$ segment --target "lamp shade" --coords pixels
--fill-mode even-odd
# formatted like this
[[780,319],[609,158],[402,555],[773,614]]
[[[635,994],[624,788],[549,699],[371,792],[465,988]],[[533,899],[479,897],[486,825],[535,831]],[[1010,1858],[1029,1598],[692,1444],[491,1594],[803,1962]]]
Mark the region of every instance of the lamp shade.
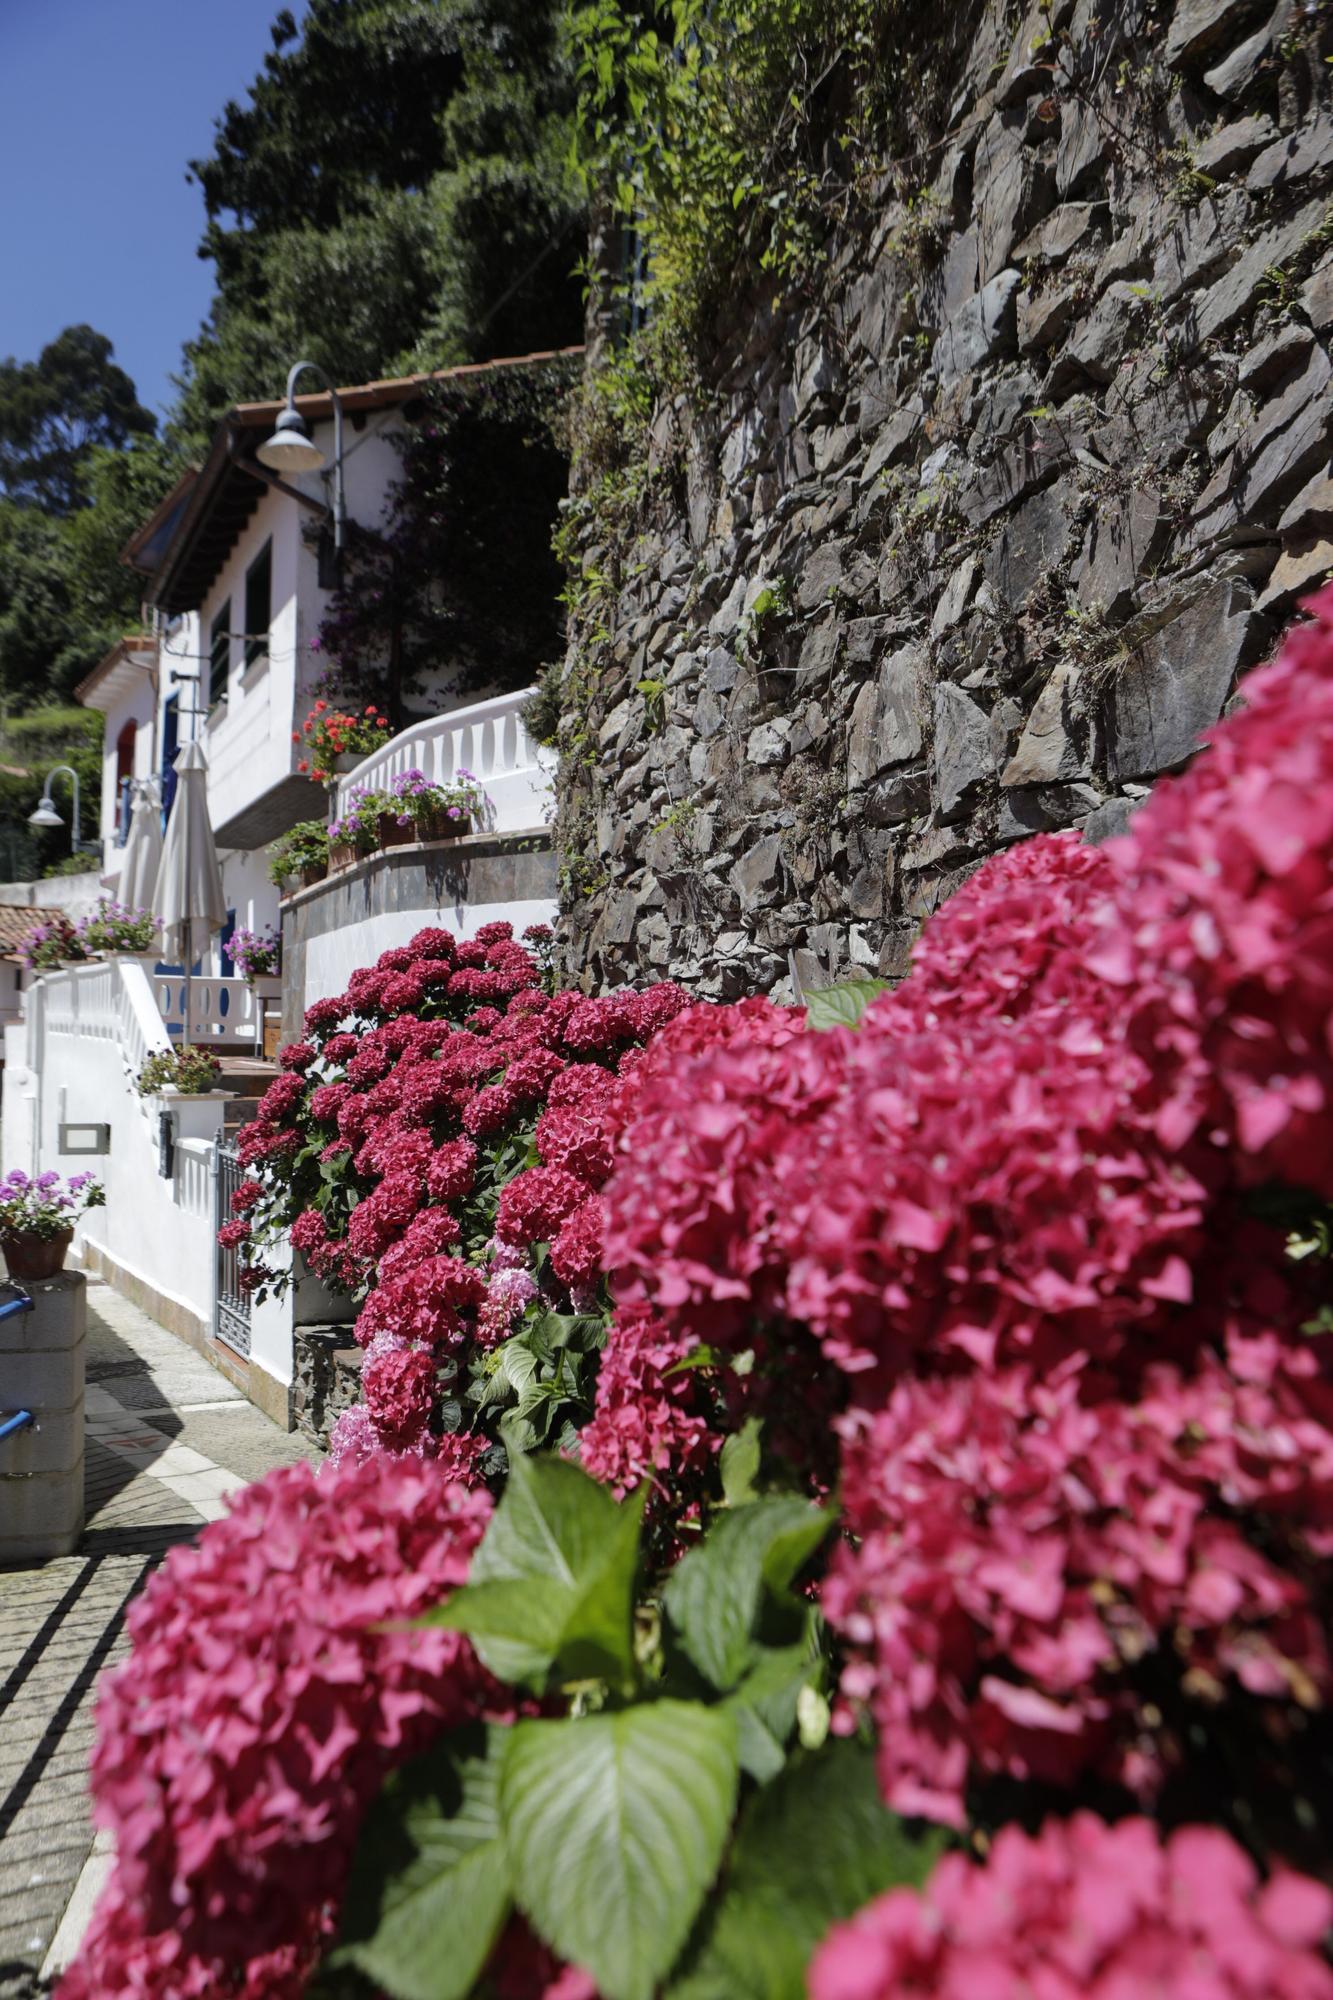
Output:
[[41,828],[61,828],[65,823],[55,808],[49,794],[41,799],[37,808],[29,817],[28,822],[30,826]]
[[325,465],[325,455],[311,438],[304,418],[290,404],[278,418],[273,434],[257,447],[256,455],[262,464],[274,471],[290,474],[314,473]]

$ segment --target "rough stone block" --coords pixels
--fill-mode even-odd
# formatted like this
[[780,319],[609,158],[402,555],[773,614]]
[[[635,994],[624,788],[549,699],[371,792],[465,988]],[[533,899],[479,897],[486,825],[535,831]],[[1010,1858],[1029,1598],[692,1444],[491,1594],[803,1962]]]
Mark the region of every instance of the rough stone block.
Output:
[[999,357],[1016,350],[1016,296],[1022,284],[1017,270],[1000,271],[973,299],[967,300],[947,325],[934,346],[933,364],[940,383],[949,383]]
[[1254,616],[1252,591],[1244,583],[1226,579],[1211,586],[1195,602],[1143,642],[1119,664],[1108,686],[1106,721],[1110,766],[1118,780],[1149,778],[1183,764],[1199,746],[1199,735],[1219,718],[1238,669],[1246,663],[1259,623]]
[[779,835],[769,835],[753,844],[737,861],[730,872],[730,878],[745,910],[752,910],[762,898],[779,888],[782,872],[781,843]]
[[982,566],[998,602],[1012,609],[1020,609],[1050,572],[1063,559],[1070,532],[1074,494],[1072,482],[1062,481],[1031,497],[1005,525],[998,539],[987,552]]
[[851,791],[866,784],[886,768],[911,761],[922,753],[923,737],[920,716],[925,663],[921,649],[909,646],[896,651],[883,662],[875,679],[861,688],[851,713],[846,784]]
[[934,703],[934,760],[938,817],[944,825],[963,817],[970,808],[986,778],[992,774],[994,768],[988,715],[957,686],[944,682],[936,688]]
[[1179,0],[1166,39],[1165,54],[1168,64],[1177,67],[1196,66],[1213,51],[1224,48],[1259,12],[1266,0]]
[[1077,665],[1068,661],[1058,664],[1036,702],[1014,754],[1002,773],[1000,783],[1009,788],[1086,777],[1089,768],[1077,744],[1073,722],[1073,695],[1079,679]]
[[1284,136],[1258,155],[1248,173],[1246,185],[1250,194],[1271,194],[1290,188],[1313,173],[1322,172],[1333,164],[1333,117],[1322,117],[1302,126],[1294,133]]
[[1099,606],[1106,617],[1116,621],[1130,610],[1139,581],[1160,556],[1168,537],[1169,526],[1157,494],[1144,488],[1112,500],[1100,507],[1091,525],[1078,575],[1077,592],[1079,604],[1086,610]]
[[1149,301],[1141,284],[1119,280],[1108,286],[1091,315],[1078,329],[1068,348],[1069,356],[1079,369],[1099,383],[1110,383],[1131,340],[1131,331],[1136,322],[1145,318]]

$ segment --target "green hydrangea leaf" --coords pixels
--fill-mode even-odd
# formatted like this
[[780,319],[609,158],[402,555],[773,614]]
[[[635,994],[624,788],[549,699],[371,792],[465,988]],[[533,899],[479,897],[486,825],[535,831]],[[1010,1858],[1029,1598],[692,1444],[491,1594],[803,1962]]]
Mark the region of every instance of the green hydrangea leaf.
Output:
[[537,1932],[560,1954],[593,1975],[603,2000],[649,2000],[679,1954],[717,1872],[732,1820],[738,1780],[735,1723],[722,1709],[666,1700],[575,1720],[524,1721],[513,1729],[501,1776],[501,1812],[515,1897]]
[[938,1828],[919,1836],[880,1802],[871,1748],[854,1740],[836,1739],[816,1753],[799,1753],[781,1775],[754,1795],[743,1814],[730,1857],[726,1890],[693,1952],[693,1962],[669,1989],[669,2000],[805,2000],[807,1963],[829,1928],[890,1887],[923,1883],[947,1839]]
[[334,1966],[353,1965],[394,2000],[465,2000],[487,1960],[511,1905],[509,1878],[499,1815],[499,1769],[508,1731],[477,1726],[452,1734],[390,1779],[364,1822],[344,1902],[340,1940],[329,1961]]
[[888,983],[877,979],[863,978],[844,982],[832,987],[806,992],[807,1027],[818,1032],[838,1027],[856,1028],[870,1003],[888,988]]
[[767,1592],[779,1597],[833,1528],[834,1511],[816,1508],[795,1495],[774,1495],[720,1514],[703,1541],[674,1568],[663,1597],[668,1615],[692,1664],[716,1687],[725,1692],[736,1686],[756,1656],[756,1628]]

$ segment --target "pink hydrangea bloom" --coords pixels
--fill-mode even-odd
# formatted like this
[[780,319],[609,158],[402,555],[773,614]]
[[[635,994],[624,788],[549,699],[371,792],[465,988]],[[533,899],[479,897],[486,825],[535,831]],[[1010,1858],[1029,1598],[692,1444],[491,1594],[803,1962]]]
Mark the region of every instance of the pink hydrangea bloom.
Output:
[[1318,1946],[1333,1916],[1333,1897],[1321,1884],[1283,1869],[1262,1885],[1252,1862],[1225,1832],[1192,1825],[1162,1840],[1151,1822],[1133,1818],[1111,1827],[1086,1811],[1065,1822],[1050,1820],[1035,1838],[1012,1826],[1000,1832],[984,1865],[954,1853],[939,1862],[924,1890],[893,1889],[832,1931],[814,1956],[809,1977],[810,2000],[1014,2000],[1299,2000],[1333,2000],[1333,1973]]
[[[91,1776],[98,1820],[116,1835],[115,1887],[63,1989],[68,2000],[182,1992],[268,1993],[245,1975],[268,1956],[306,1967],[331,1926],[362,1815],[389,1770],[486,1705],[490,1685],[463,1638],[437,1629],[410,1629],[407,1622],[462,1582],[491,1510],[487,1495],[452,1484],[430,1465],[380,1457],[316,1477],[307,1464],[281,1469],[242,1492],[226,1518],[204,1530],[195,1546],[174,1549],[129,1611],[130,1658],[103,1683]],[[219,1963],[227,1970],[215,1988],[196,1969]],[[188,1968],[178,1982],[162,1965]]]
[[[1271,1390],[1238,1386],[1220,1363],[1206,1357],[1196,1372],[1152,1368],[1142,1404],[1091,1396],[1078,1369],[1043,1379],[1026,1370],[901,1381],[880,1410],[853,1412],[841,1421],[846,1522],[852,1539],[838,1547],[822,1594],[826,1613],[853,1651],[843,1682],[845,1726],[865,1704],[876,1722],[882,1792],[893,1807],[962,1827],[969,1785],[997,1775],[1065,1786],[1094,1771],[1151,1800],[1169,1769],[1172,1742],[1135,1677],[1136,1664],[1154,1654],[1200,1698],[1217,1699],[1228,1684],[1282,1702],[1298,1687],[1317,1705],[1333,1691],[1321,1619],[1305,1579],[1333,1507],[1333,1428],[1308,1415],[1293,1434]],[[1299,1468],[1291,1463],[1296,1437],[1305,1451]]]
[[684,1477],[701,1472],[721,1442],[698,1409],[697,1379],[688,1371],[671,1373],[697,1343],[674,1336],[645,1309],[626,1306],[618,1311],[602,1355],[593,1417],[580,1433],[579,1456],[586,1471],[621,1496],[658,1472],[670,1469],[673,1487]]

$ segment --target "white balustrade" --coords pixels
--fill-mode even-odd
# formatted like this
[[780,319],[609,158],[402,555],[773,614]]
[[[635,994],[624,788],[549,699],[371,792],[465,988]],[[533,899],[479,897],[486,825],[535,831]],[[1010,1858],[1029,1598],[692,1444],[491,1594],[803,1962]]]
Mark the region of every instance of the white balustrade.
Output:
[[151,973],[149,983],[155,1007],[170,1037],[192,1043],[236,1043],[254,1047],[260,1030],[259,1004],[251,987],[243,980],[202,975],[188,978],[183,974]]
[[354,789],[387,790],[395,779],[410,770],[420,770],[430,784],[449,785],[464,771],[476,779],[487,796],[485,831],[513,832],[543,825],[551,818],[553,757],[533,742],[523,723],[521,709],[537,690],[530,688],[424,719],[400,733],[338,780],[337,812],[345,812]]

